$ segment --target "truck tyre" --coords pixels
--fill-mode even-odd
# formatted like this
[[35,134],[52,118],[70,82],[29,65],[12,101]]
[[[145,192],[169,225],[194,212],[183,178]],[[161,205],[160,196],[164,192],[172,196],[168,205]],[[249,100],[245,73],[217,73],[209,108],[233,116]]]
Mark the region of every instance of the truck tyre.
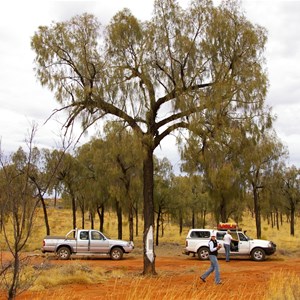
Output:
[[265,251],[261,248],[256,248],[252,250],[251,254],[251,258],[255,261],[261,261],[265,260]]
[[57,252],[57,255],[59,259],[64,260],[68,260],[70,258],[71,252],[69,248],[67,247],[60,247]]
[[111,259],[114,260],[121,260],[123,257],[123,251],[122,249],[118,247],[115,247],[111,250],[110,255]]
[[197,252],[198,256],[199,259],[202,260],[208,260],[209,250],[209,248],[207,247],[203,247],[199,248]]

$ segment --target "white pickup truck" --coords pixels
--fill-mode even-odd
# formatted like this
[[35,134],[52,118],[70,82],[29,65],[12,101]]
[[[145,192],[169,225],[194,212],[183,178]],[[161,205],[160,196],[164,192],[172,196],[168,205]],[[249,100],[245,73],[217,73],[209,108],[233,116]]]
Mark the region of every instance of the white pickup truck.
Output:
[[[253,260],[257,261],[261,261],[265,260],[266,255],[270,255],[276,252],[276,245],[271,241],[264,240],[258,239],[252,239],[246,235],[246,233],[239,230],[230,231],[234,241],[231,244],[230,255],[231,257],[238,256],[250,256]],[[200,260],[207,260],[209,251],[208,243],[211,237],[212,232],[216,233],[216,238],[218,242],[223,246],[218,252],[221,256],[225,255],[225,251],[223,243],[223,238],[227,231],[222,230],[206,229],[191,229],[187,234],[185,247],[183,253],[187,255],[192,254],[194,255],[197,254]]]
[[67,233],[66,236],[46,236],[43,240],[43,244],[41,250],[44,253],[48,252],[52,252],[56,254],[60,259],[65,260],[70,258],[71,254],[83,256],[82,255],[94,256],[92,255],[104,255],[109,256],[113,260],[118,260],[122,259],[124,253],[130,253],[134,248],[134,243],[131,241],[129,242],[121,240],[114,240],[107,237],[101,232],[96,230],[74,229]]

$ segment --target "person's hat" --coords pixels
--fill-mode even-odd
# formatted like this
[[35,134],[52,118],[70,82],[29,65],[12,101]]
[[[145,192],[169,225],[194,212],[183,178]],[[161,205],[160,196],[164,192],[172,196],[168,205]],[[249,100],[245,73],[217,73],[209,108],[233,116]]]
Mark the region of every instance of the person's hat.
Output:
[[216,235],[214,231],[212,231],[211,235],[212,237],[216,237]]

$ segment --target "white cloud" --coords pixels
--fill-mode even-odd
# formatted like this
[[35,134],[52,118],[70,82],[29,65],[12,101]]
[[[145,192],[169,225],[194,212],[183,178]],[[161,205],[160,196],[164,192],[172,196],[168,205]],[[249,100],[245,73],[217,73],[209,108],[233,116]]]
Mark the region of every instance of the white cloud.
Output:
[[[13,152],[24,140],[28,129],[33,121],[38,122],[40,129],[37,139],[41,144],[50,146],[60,133],[62,125],[53,120],[44,125],[43,124],[57,106],[52,93],[41,87],[34,76],[33,67],[34,54],[30,47],[30,40],[39,25],[50,25],[52,21],[62,21],[84,12],[95,14],[102,24],[107,24],[113,15],[124,7],[128,7],[139,19],[150,19],[152,12],[154,0],[111,0],[109,1],[26,1],[22,2],[8,1],[3,2],[0,12],[0,126],[0,137],[2,141],[2,148]],[[275,124],[276,131],[283,142],[287,144],[290,151],[290,162],[300,167],[300,135],[297,122],[300,112],[300,70],[298,66],[300,62],[300,17],[300,1],[276,0],[244,0],[243,4],[248,18],[253,22],[265,27],[268,32],[268,41],[265,54],[270,82],[267,104],[273,107],[274,112],[278,118]],[[169,139],[156,153],[172,158],[177,163],[179,158],[177,153],[176,146],[169,147]],[[181,0],[184,8],[190,0]]]

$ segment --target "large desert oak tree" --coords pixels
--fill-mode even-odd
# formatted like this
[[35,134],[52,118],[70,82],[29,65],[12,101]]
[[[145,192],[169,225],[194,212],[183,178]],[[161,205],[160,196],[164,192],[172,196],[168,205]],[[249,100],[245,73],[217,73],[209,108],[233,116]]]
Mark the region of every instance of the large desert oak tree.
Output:
[[267,81],[263,68],[263,53],[266,37],[264,29],[249,22],[234,1],[223,1],[222,6],[216,7],[208,0],[194,0],[184,11],[175,0],[155,0],[152,20],[141,22],[127,8],[115,15],[107,26],[103,27],[94,15],[86,14],[76,16],[67,21],[39,27],[32,39],[32,47],[36,54],[35,63],[37,76],[42,85],[52,90],[61,106],[57,111],[65,110],[69,113],[64,126],[71,127],[76,119],[81,119],[84,130],[103,117],[114,118],[131,127],[140,141],[140,145],[143,152],[144,258],[144,274],[155,274],[155,255],[153,241],[154,212],[153,191],[153,157],[154,151],[165,137],[182,129],[191,129],[192,123],[203,129],[211,122],[215,122],[218,127],[223,117],[230,117],[238,120],[246,115],[255,115],[263,107]]

